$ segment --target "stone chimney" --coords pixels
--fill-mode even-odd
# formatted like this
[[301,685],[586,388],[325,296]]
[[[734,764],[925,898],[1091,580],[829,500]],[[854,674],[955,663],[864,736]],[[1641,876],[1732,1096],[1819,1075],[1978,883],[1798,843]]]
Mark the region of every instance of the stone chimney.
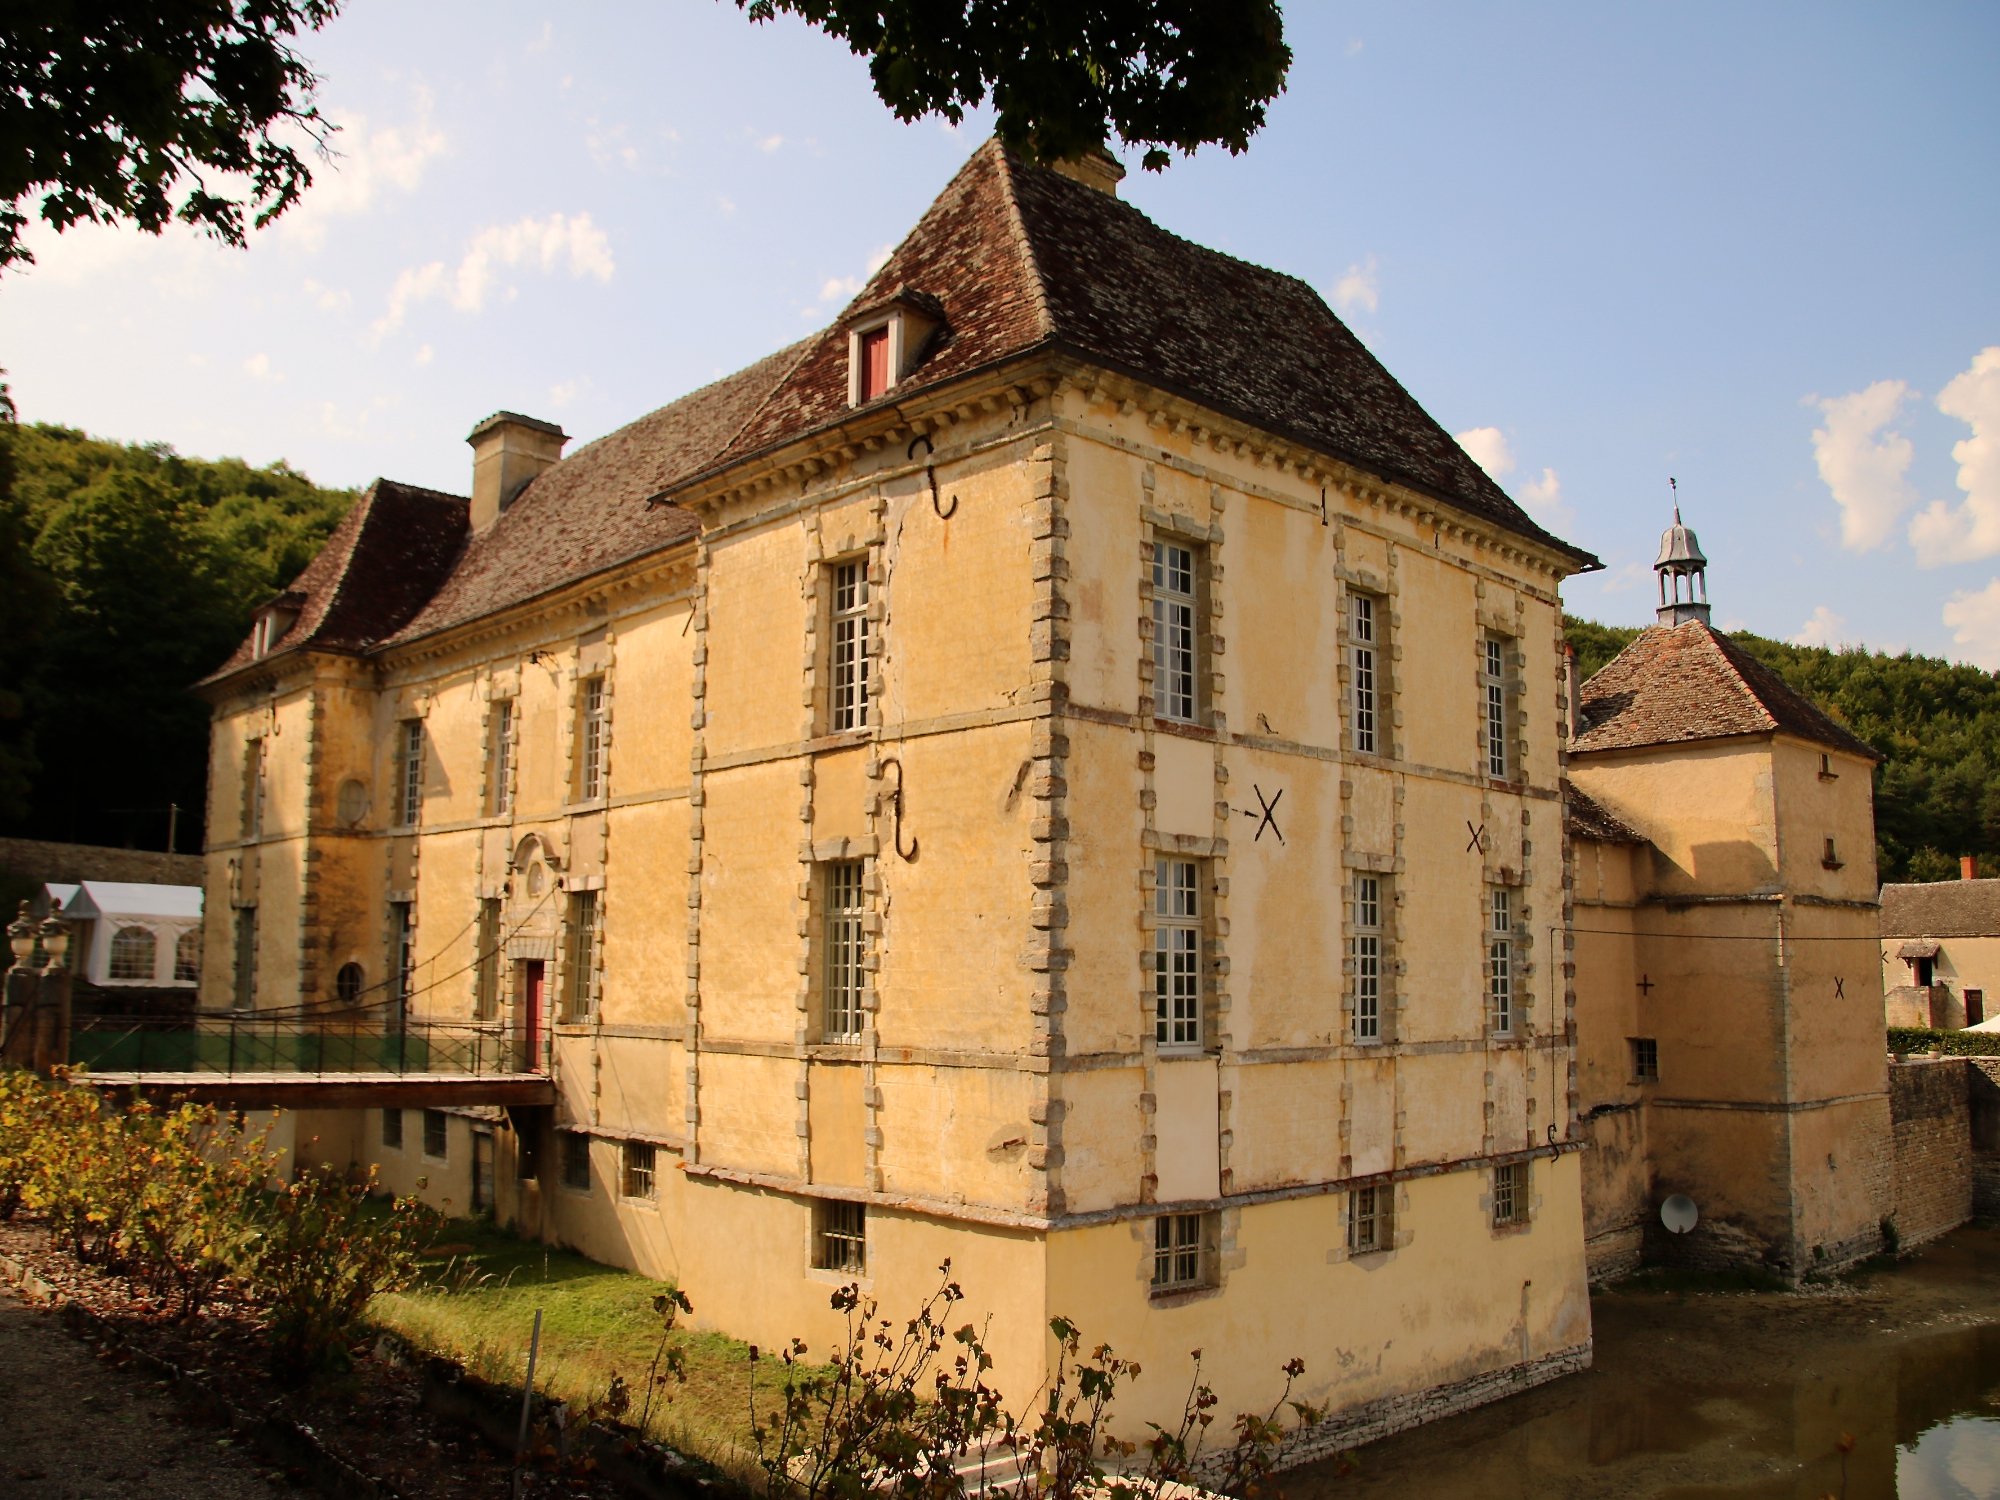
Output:
[[558,425],[504,410],[489,417],[477,425],[466,440],[474,451],[470,517],[471,529],[477,533],[489,528],[532,479],[558,460],[568,437]]
[[1961,880],[1971,881],[1977,878],[1976,856],[1969,854],[1961,855]]
[[1118,197],[1118,185],[1126,174],[1126,169],[1106,147],[1097,146],[1076,157],[1050,163],[1053,170],[1114,197]]

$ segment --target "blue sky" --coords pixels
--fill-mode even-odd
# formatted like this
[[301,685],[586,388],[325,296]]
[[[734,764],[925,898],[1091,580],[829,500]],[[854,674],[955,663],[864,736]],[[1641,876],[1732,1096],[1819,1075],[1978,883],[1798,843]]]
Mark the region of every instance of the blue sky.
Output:
[[[1158,176],[1133,171],[1123,194],[1174,232],[1305,278],[1520,501],[1608,565],[1565,590],[1574,612],[1615,624],[1647,621],[1670,474],[1708,555],[1717,622],[1782,638],[1916,650],[2000,668],[2000,94],[2000,5],[1781,4],[1292,4],[1290,87],[1244,157],[1210,149]],[[987,122],[897,124],[844,47],[794,22],[752,28],[727,0],[576,5],[352,0],[341,19],[307,42],[342,154],[301,207],[238,253],[193,238],[90,229],[34,238],[41,265],[0,281],[0,356],[24,416],[201,454],[290,461],[324,483],[361,484],[378,474],[463,491],[473,422],[502,406],[553,418],[580,440],[595,437],[828,321],[983,137]]]

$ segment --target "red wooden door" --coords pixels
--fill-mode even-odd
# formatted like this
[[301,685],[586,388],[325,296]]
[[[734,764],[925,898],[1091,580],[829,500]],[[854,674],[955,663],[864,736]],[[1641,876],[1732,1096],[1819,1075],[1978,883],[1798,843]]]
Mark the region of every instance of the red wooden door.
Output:
[[527,1071],[541,1071],[543,1012],[546,968],[544,960],[526,960],[523,965],[523,979],[522,1036],[524,1044],[524,1064]]

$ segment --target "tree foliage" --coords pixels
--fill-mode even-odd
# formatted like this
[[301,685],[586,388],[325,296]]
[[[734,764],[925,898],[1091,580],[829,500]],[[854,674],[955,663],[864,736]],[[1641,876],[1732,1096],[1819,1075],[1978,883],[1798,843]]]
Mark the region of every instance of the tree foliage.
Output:
[[39,195],[39,216],[59,230],[80,222],[130,222],[154,234],[178,220],[236,246],[244,242],[246,219],[260,227],[294,204],[313,179],[304,155],[323,145],[329,132],[314,101],[318,80],[290,43],[299,32],[318,30],[336,15],[339,0],[150,0],[147,4],[83,5],[60,0],[10,0],[0,24],[0,268],[34,259],[22,243],[28,201]]
[[[0,428],[0,464],[12,462],[11,493],[0,490],[0,529],[13,524],[18,535],[0,539],[0,581],[0,625],[19,615],[32,648],[18,651],[7,632],[0,639],[0,830],[41,838],[157,846],[165,837],[169,804],[179,804],[183,845],[198,848],[205,800],[208,710],[187,688],[222,662],[247,632],[254,608],[297,575],[353,501],[352,491],[323,490],[283,464],[257,470],[238,460],[184,459],[163,445],[120,445],[55,425]],[[18,721],[5,718],[9,701],[21,704]]]
[[[1979,668],[1921,656],[1793,645],[1738,631],[1730,638],[1885,757],[1875,776],[1875,810],[1879,872],[1884,881],[1956,879],[1961,855],[1974,854],[1987,874],[2000,865],[2000,678]],[[1566,636],[1578,652],[1579,674],[1585,680],[1640,633],[1637,629],[1609,627],[1565,616]]]
[[1010,146],[1044,160],[1061,160],[1105,144],[1111,133],[1144,150],[1147,170],[1164,169],[1173,149],[1188,154],[1210,142],[1240,153],[1264,122],[1266,107],[1282,90],[1291,59],[1277,0],[856,0],[736,0],[753,21],[769,21],[779,12],[794,14],[867,56],[875,91],[902,121],[936,114],[955,124],[990,94],[997,112],[997,135]]

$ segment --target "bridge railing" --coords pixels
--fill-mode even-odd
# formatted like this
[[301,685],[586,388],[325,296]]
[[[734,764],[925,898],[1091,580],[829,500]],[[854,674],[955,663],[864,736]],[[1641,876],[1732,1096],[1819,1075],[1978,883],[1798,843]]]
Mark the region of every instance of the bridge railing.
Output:
[[487,1026],[413,1018],[400,1027],[379,1019],[301,1018],[263,1019],[252,1013],[206,1014],[182,1017],[87,1015],[74,1017],[69,1058],[96,1073],[178,1073],[335,1075],[365,1073],[483,1076],[539,1071],[540,1060],[529,1057],[521,1039]]

